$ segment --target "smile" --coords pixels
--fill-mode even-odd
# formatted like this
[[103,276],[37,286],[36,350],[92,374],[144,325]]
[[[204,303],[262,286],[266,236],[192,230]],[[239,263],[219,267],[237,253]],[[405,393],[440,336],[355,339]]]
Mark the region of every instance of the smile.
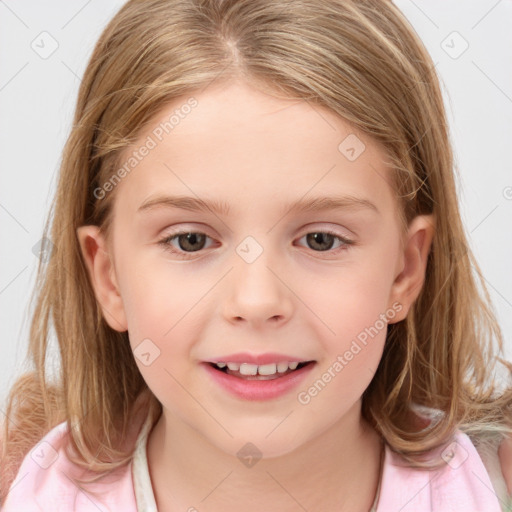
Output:
[[306,361],[304,362],[283,362],[260,365],[246,363],[226,362],[212,363],[216,368],[228,374],[241,378],[262,380],[278,378],[298,369],[314,361]]
[[284,395],[300,385],[303,380],[312,370],[316,364],[316,361],[305,361],[300,363],[296,362],[271,363],[263,365],[257,365],[242,363],[215,363],[209,362],[200,364],[208,374],[214,384],[234,397],[245,400],[258,401],[273,399]]

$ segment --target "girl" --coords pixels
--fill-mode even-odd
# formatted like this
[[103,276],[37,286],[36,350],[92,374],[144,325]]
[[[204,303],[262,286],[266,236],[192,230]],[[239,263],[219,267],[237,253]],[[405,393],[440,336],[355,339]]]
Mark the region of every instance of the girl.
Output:
[[[501,358],[503,342],[483,280],[471,272],[479,269],[467,243],[457,203],[451,147],[439,83],[430,56],[399,10],[390,1],[292,0],[130,0],[114,18],[99,39],[81,85],[73,128],[64,152],[49,238],[55,246],[47,265],[39,269],[37,303],[31,330],[30,355],[35,371],[20,377],[10,394],[2,438],[1,510],[234,511],[242,504],[247,511],[486,511],[508,510],[512,488],[512,384],[492,382],[497,361],[510,372],[512,365]],[[45,373],[51,326],[58,341],[62,369],[55,380]]]

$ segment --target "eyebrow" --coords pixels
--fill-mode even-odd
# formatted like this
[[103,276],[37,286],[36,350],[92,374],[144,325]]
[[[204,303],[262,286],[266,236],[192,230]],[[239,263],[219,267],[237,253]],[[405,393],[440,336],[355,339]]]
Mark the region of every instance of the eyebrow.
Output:
[[[303,198],[283,206],[282,214],[295,213],[308,213],[331,210],[358,210],[365,209],[380,213],[376,205],[367,199],[348,195],[344,196],[318,197],[307,199]],[[212,212],[221,215],[228,216],[230,212],[230,207],[228,203],[214,200],[204,200],[196,197],[180,196],[157,195],[149,198],[138,208],[138,212],[144,212],[156,209],[165,208],[173,208],[186,210],[196,212]]]

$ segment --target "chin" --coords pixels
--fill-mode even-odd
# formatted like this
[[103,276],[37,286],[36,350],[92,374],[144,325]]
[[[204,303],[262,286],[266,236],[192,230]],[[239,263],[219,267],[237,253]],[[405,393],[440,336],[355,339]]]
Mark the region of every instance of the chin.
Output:
[[241,460],[247,456],[263,460],[286,456],[299,448],[303,444],[284,430],[279,435],[276,431],[269,435],[270,430],[267,429],[257,432],[252,429],[244,436],[236,436],[232,439],[226,440],[226,443],[220,444],[216,443],[219,448],[226,453]]

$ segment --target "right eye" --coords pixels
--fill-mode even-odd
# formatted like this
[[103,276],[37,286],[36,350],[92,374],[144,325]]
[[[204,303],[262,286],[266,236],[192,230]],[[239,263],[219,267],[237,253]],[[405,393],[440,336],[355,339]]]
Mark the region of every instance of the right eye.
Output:
[[[191,254],[203,250],[206,241],[209,237],[205,234],[200,232],[184,231],[180,231],[166,236],[157,243],[162,245],[164,249],[179,257],[186,258],[186,254]],[[172,245],[175,240],[178,246]]]

